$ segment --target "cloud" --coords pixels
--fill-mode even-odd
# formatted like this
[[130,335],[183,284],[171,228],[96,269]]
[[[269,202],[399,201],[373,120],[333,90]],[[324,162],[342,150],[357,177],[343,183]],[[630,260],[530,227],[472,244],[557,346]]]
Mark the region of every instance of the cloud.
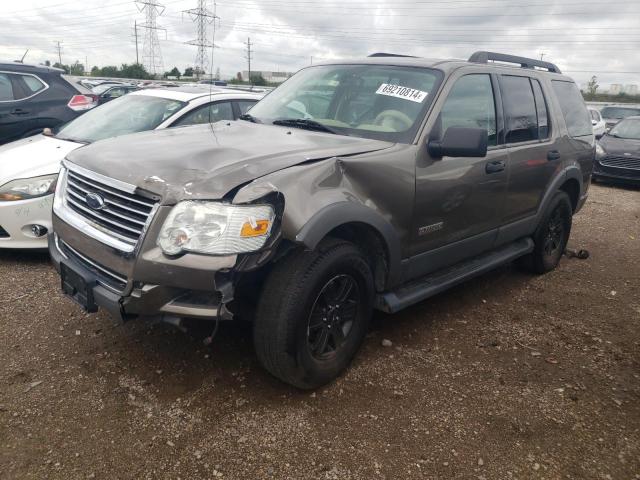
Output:
[[[639,36],[636,25],[640,14],[640,3],[619,3],[615,8],[605,8],[598,0],[368,0],[222,0],[216,4],[220,22],[216,32],[214,64],[227,77],[246,69],[246,40],[249,36],[253,45],[252,69],[294,71],[314,61],[362,56],[375,51],[387,51],[436,58],[467,58],[474,50],[490,50],[536,57],[542,55],[582,83],[595,74],[603,85],[611,83],[640,83],[640,50],[634,47]],[[25,0],[19,3],[0,1],[0,16],[4,19],[0,35],[0,56],[7,59],[19,58],[29,48],[28,62],[57,61],[54,41],[61,40],[63,61],[68,63],[87,60],[91,66],[135,62],[134,21],[144,22],[144,15],[138,11],[134,2],[122,0],[105,4],[104,0],[63,1]],[[165,8],[157,23],[166,29],[166,36],[159,35],[165,70],[176,66],[182,70],[194,63],[196,48],[185,43],[196,38],[196,25],[184,11],[196,6],[196,0],[164,0]],[[144,30],[139,28],[139,52],[141,56]]]

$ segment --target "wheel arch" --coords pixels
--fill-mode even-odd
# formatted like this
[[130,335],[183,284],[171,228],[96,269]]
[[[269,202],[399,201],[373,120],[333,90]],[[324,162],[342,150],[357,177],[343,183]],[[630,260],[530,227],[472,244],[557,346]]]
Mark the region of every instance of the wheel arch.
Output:
[[335,237],[350,241],[362,248],[371,259],[377,289],[382,290],[396,283],[400,273],[401,255],[401,244],[395,229],[382,215],[363,205],[353,202],[341,202],[324,207],[314,215],[295,236],[295,241],[310,249],[315,249],[322,240],[328,237]]

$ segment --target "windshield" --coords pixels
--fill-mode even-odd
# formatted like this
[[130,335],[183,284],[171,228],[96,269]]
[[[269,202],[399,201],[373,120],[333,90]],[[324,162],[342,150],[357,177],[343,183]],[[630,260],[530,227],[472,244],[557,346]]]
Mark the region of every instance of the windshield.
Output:
[[299,72],[251,108],[251,115],[257,122],[286,124],[281,120],[302,119],[308,122],[289,122],[288,126],[313,127],[312,123],[317,122],[339,134],[406,143],[412,141],[442,76],[439,71],[423,68],[377,65],[327,65],[307,68]]
[[175,100],[157,97],[140,95],[126,95],[91,110],[65,125],[57,134],[58,138],[87,143],[121,135],[155,129],[161,123],[183,107],[186,103]]
[[640,109],[619,107],[606,107],[602,109],[601,114],[605,118],[609,118],[620,119],[625,118],[631,116],[640,115]]
[[622,121],[612,128],[609,135],[615,136],[619,138],[627,139],[640,140],[640,119],[627,119]]

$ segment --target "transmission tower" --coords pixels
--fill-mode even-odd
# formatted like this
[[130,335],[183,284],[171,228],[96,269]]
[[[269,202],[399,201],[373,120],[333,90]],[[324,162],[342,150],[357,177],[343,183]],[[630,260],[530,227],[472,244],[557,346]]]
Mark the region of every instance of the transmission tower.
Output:
[[134,0],[139,11],[145,13],[145,22],[136,26],[145,29],[143,44],[143,63],[148,72],[155,76],[164,72],[163,60],[158,37],[158,30],[162,31],[166,33],[166,29],[162,28],[157,25],[157,18],[163,14],[165,7],[161,4],[154,0]]
[[216,14],[216,4],[214,0],[213,5],[213,11],[209,10],[207,5],[210,0],[198,0],[198,4],[197,8],[187,10],[183,13],[187,13],[196,24],[197,30],[197,39],[187,42],[188,45],[198,46],[195,63],[197,70],[201,73],[207,72],[209,68],[209,61],[207,53],[207,49],[216,47],[214,41],[209,41],[207,35],[207,25],[213,24],[213,37],[215,41],[216,21],[220,19]]

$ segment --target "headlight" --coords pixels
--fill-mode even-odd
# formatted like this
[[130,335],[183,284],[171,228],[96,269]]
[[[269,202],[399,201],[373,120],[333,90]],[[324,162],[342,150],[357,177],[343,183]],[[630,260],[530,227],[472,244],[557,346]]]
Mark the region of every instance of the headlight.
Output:
[[606,156],[606,152],[602,146],[601,147],[600,143],[596,142],[596,146],[595,155],[596,160],[600,160],[602,159]]
[[0,201],[15,201],[35,198],[54,193],[58,174],[15,180],[0,186]]
[[233,205],[210,201],[183,201],[176,205],[171,211],[164,223],[157,241],[158,245],[166,254],[173,255],[186,251],[209,254],[224,255],[255,251],[261,248],[269,237],[275,216],[273,208],[269,205]]

